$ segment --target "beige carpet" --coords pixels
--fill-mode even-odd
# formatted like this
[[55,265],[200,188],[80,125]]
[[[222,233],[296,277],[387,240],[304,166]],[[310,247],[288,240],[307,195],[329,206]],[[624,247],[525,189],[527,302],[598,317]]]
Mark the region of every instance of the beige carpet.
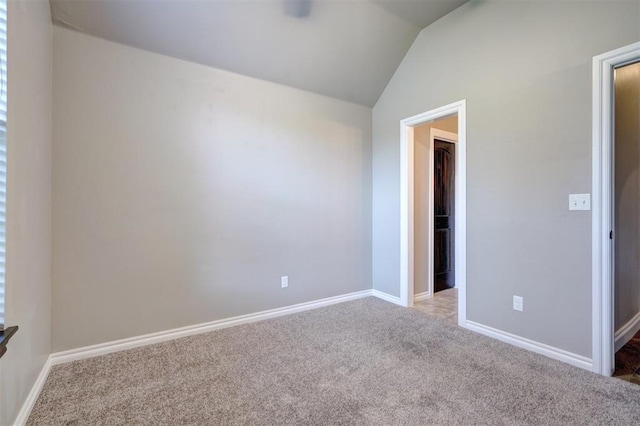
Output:
[[298,314],[53,367],[29,420],[30,425],[182,425],[191,424],[214,425],[431,425],[435,424],[558,425],[640,425],[640,386],[596,375],[465,330],[442,320],[372,298],[368,298]]

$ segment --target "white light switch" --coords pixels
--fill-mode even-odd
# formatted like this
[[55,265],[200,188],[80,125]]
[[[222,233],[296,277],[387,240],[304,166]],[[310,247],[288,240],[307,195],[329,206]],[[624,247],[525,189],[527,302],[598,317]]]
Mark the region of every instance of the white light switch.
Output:
[[590,210],[590,194],[569,194],[569,210]]

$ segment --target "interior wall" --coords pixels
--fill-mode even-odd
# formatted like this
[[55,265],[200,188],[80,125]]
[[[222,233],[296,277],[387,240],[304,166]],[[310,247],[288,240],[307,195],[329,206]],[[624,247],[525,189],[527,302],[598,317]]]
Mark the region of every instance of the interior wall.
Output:
[[429,246],[427,230],[434,225],[429,222],[429,212],[430,208],[428,199],[430,166],[429,161],[430,129],[434,128],[457,134],[458,117],[456,115],[425,124],[414,128],[414,295],[428,291],[428,267],[429,259],[433,254]]
[[633,318],[640,310],[640,143],[640,63],[635,63],[615,70],[615,194],[615,292],[614,322],[616,331]]
[[[591,354],[591,212],[568,210],[568,194],[591,192],[591,139],[592,57],[640,40],[640,1],[538,2],[471,1],[422,31],[373,110],[373,287],[399,297],[400,257],[400,120],[466,98],[467,104],[467,318],[469,320],[590,358]],[[524,312],[512,310],[512,295],[524,296]]]
[[0,424],[7,425],[12,423],[48,357],[51,347],[51,116],[52,31],[49,2],[45,0],[8,0],[8,58],[7,187],[6,324],[19,326],[19,330],[9,343],[6,354],[0,360]]
[[[53,351],[57,351],[266,310],[371,288],[371,109],[275,84],[143,51],[55,27],[54,32],[53,269]],[[281,289],[280,276],[289,276],[289,288]]]

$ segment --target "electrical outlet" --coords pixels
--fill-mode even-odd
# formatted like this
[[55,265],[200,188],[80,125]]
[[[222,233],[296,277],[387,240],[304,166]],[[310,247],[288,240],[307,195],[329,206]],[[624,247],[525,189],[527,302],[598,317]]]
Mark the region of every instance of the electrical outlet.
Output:
[[569,210],[590,210],[591,206],[590,198],[590,194],[569,194]]
[[281,279],[281,288],[287,288],[288,286],[288,276],[282,276]]
[[523,297],[514,295],[513,298],[513,309],[517,311],[523,311]]

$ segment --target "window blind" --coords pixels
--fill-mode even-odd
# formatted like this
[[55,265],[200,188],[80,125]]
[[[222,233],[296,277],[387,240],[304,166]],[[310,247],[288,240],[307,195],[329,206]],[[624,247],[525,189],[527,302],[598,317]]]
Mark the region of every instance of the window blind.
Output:
[[0,0],[0,331],[4,328],[5,299],[6,241],[6,199],[7,153],[6,145],[7,135],[7,26],[7,0]]

